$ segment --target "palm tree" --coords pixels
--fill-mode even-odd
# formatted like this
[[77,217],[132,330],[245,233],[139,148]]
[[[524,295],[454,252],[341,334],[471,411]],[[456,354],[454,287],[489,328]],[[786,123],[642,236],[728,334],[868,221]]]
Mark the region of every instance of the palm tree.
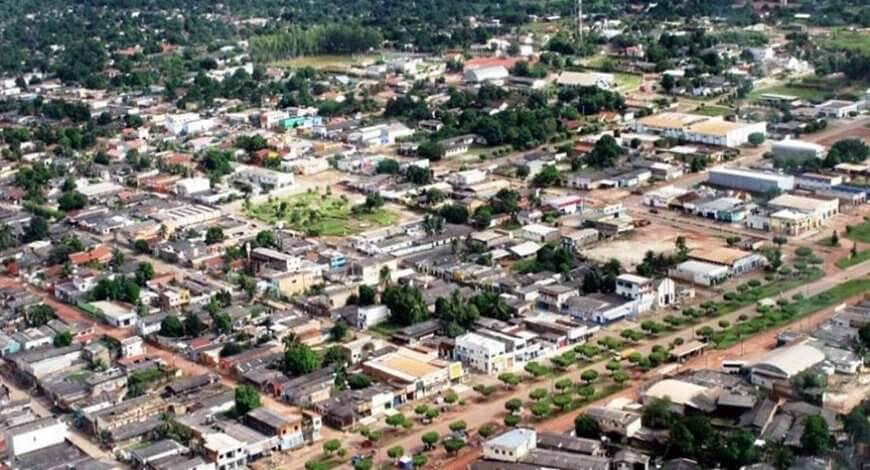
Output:
[[380,283],[385,287],[390,284],[391,276],[391,268],[388,266],[383,266],[380,271],[379,274]]
[[290,333],[281,340],[284,346],[285,350],[288,350],[299,344],[300,342],[299,336],[295,333]]

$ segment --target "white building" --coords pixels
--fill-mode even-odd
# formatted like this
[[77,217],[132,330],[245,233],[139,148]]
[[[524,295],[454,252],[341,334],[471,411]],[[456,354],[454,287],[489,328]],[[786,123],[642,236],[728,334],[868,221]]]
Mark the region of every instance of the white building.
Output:
[[8,428],[5,433],[5,442],[11,456],[13,457],[42,449],[51,446],[61,444],[65,441],[69,433],[65,423],[53,417],[45,417],[23,424]]
[[213,433],[204,435],[203,442],[203,454],[206,460],[215,464],[217,470],[229,470],[246,468],[247,454],[245,450],[246,444],[224,433]]
[[824,158],[826,151],[825,147],[817,144],[800,140],[790,139],[774,142],[771,148],[774,158],[782,158],[801,162],[807,160],[820,159]]
[[390,315],[390,309],[385,305],[371,305],[358,307],[354,316],[354,324],[356,328],[363,331],[368,329],[369,327],[377,325],[388,320]]
[[498,82],[507,79],[510,75],[509,71],[504,66],[499,65],[495,66],[478,68],[466,71],[463,76],[463,81],[466,83]]
[[521,238],[539,243],[546,243],[558,240],[560,236],[560,232],[559,229],[540,224],[530,224],[523,227],[519,230],[518,235]]
[[151,216],[158,222],[165,225],[171,230],[204,223],[221,217],[222,213],[219,209],[197,204],[190,204],[164,210]]
[[189,135],[202,133],[210,130],[216,126],[216,121],[212,118],[202,119],[197,113],[181,113],[183,114],[167,115],[165,118],[164,125],[169,132],[176,135],[185,134]]
[[708,183],[714,185],[722,187],[741,190],[758,193],[764,193],[773,189],[781,191],[790,191],[794,189],[795,183],[795,178],[789,175],[765,172],[741,168],[733,168],[720,166],[710,170],[708,174]]
[[454,352],[455,359],[461,362],[466,367],[487,374],[494,375],[514,369],[512,361],[508,361],[505,344],[497,340],[472,332],[470,332],[456,338]]
[[125,338],[120,341],[121,345],[121,351],[122,357],[132,357],[144,355],[145,353],[144,343],[141,337],[137,336],[130,336],[132,337]]
[[607,90],[611,89],[615,82],[614,75],[609,73],[587,72],[582,72],[562,71],[556,81],[557,85],[565,87],[596,87]]
[[748,123],[726,121],[720,117],[712,117],[675,112],[665,112],[636,120],[632,125],[635,132],[656,135],[686,141],[726,147],[737,147],[747,143],[750,135],[758,133],[766,136],[766,122]]
[[816,112],[819,117],[825,117],[841,119],[846,117],[859,111],[859,103],[855,102],[839,100],[831,100],[816,106]]
[[211,181],[207,178],[196,177],[192,178],[188,178],[177,181],[175,185],[175,193],[181,197],[189,197],[194,194],[208,192],[211,188]]
[[117,327],[126,327],[135,325],[138,315],[131,309],[124,307],[119,304],[109,301],[97,301],[90,304],[100,312],[104,320],[111,325]]
[[448,178],[448,182],[452,185],[459,187],[466,187],[486,181],[487,177],[487,173],[481,170],[474,169],[472,170],[462,171],[451,174]]
[[814,173],[803,173],[798,177],[797,184],[800,189],[812,191],[818,191],[827,190],[835,186],[842,185],[845,181],[843,175],[830,175]]
[[753,384],[770,389],[777,383],[787,383],[798,374],[820,363],[826,359],[824,353],[818,349],[805,343],[776,349],[768,354],[761,360],[752,365],[750,379]]
[[534,429],[518,428],[509,431],[485,442],[483,446],[483,458],[487,460],[491,460],[507,462],[517,462],[528,454],[528,452],[536,448],[537,444],[536,432]]
[[728,267],[711,263],[693,260],[689,260],[679,264],[670,270],[667,275],[674,278],[705,286],[712,286],[721,283],[728,279],[730,271]]
[[348,142],[358,144],[364,146],[372,146],[389,145],[394,143],[399,139],[413,135],[414,131],[403,124],[398,122],[381,124],[358,129],[348,135]]
[[241,181],[253,185],[261,187],[270,187],[273,189],[279,189],[293,186],[295,182],[295,178],[293,174],[278,171],[260,167],[250,166],[240,166],[236,171],[234,178],[237,181]]

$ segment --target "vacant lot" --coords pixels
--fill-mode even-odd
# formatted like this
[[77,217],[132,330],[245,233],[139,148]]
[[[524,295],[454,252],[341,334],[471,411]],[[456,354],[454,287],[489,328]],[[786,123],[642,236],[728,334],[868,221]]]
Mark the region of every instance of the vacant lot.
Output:
[[260,221],[271,223],[284,222],[288,228],[313,235],[338,236],[350,235],[374,228],[391,225],[397,222],[400,217],[397,213],[381,208],[369,212],[354,211],[352,203],[344,196],[340,197],[314,192],[310,192],[279,199],[275,199],[249,208],[246,214]]
[[319,55],[300,57],[278,61],[272,65],[294,69],[296,68],[311,67],[315,69],[339,69],[343,70],[373,62],[379,59],[380,55],[374,55],[363,54],[359,55]]
[[707,116],[714,117],[725,116],[732,113],[732,109],[724,106],[709,105],[711,106],[702,106],[695,109],[692,113]]

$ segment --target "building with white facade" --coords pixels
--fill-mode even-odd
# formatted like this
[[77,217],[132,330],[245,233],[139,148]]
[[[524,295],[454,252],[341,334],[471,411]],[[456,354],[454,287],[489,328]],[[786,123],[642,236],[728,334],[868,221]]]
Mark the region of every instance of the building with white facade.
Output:
[[518,428],[509,431],[485,442],[483,446],[483,459],[507,462],[517,462],[528,454],[532,450],[536,448],[536,432],[534,429]]
[[353,132],[348,135],[348,142],[358,144],[364,146],[372,146],[389,145],[394,143],[399,139],[413,135],[414,131],[403,124],[398,122],[393,122],[361,128]]
[[171,231],[180,228],[203,223],[220,218],[222,214],[221,210],[198,204],[190,204],[182,206],[166,209],[152,215],[153,219],[169,228]]
[[206,460],[215,464],[217,470],[230,470],[247,468],[247,453],[245,450],[246,444],[224,433],[211,433],[203,436],[203,442],[202,447],[203,455]]
[[183,197],[189,197],[195,194],[207,192],[211,190],[211,183],[208,178],[198,177],[188,178],[180,180],[175,183],[175,191],[178,196]]
[[183,114],[166,115],[164,125],[168,131],[175,135],[186,134],[188,135],[197,134],[209,131],[217,125],[216,119],[211,118],[203,119],[196,113],[181,113]]
[[14,457],[55,445],[61,444],[65,441],[69,434],[67,426],[65,423],[53,417],[45,417],[23,424],[6,429],[5,434],[5,444],[8,449],[10,456]]
[[657,135],[664,137],[710,145],[729,147],[737,147],[747,143],[750,135],[757,133],[766,135],[766,122],[748,123],[726,121],[720,117],[712,117],[675,112],[667,112],[650,116],[636,120],[632,125],[634,132]]
[[514,365],[511,357],[507,354],[506,345],[502,342],[474,332],[470,332],[456,338],[454,352],[455,359],[459,361],[467,368],[487,374],[494,375],[503,372],[513,370]]
[[765,193],[771,190],[790,191],[794,189],[795,183],[795,177],[788,175],[754,170],[742,168],[735,168],[720,166],[709,170],[707,183],[726,188],[735,189],[757,193]]
[[371,305],[369,306],[361,306],[357,308],[354,317],[353,315],[354,325],[357,329],[366,330],[370,327],[380,324],[388,320],[390,315],[390,309],[385,305]]
[[259,167],[243,165],[237,168],[234,177],[235,180],[261,187],[270,187],[273,189],[280,189],[293,186],[295,182],[295,178],[294,174]]
[[668,271],[668,276],[703,286],[711,286],[716,285],[727,280],[729,276],[729,267],[701,261],[689,260],[679,264]]
[[820,159],[824,158],[827,150],[824,146],[810,142],[792,139],[786,140],[773,142],[771,149],[774,158],[781,158],[787,160],[802,162],[807,160]]

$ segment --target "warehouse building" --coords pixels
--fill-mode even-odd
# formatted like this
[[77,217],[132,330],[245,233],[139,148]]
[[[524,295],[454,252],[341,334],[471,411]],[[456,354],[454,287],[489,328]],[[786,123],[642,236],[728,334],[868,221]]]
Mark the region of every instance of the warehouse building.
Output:
[[814,143],[798,140],[784,140],[772,143],[771,151],[774,157],[794,161],[801,162],[814,159],[823,159],[827,151],[825,147]]
[[719,284],[727,280],[729,276],[729,268],[721,265],[695,260],[689,260],[679,264],[668,271],[669,277],[708,287]]
[[773,388],[778,384],[789,386],[790,380],[802,372],[811,368],[824,361],[825,357],[823,352],[814,347],[804,343],[774,350],[752,366],[750,380],[754,384],[769,389]]
[[642,118],[634,122],[633,130],[639,133],[652,134],[675,139],[711,145],[729,147],[736,147],[747,143],[750,135],[757,133],[766,135],[766,122],[746,123],[726,121],[720,117],[713,117],[675,112],[667,112]]
[[787,191],[793,190],[795,185],[795,179],[793,176],[747,169],[741,168],[733,168],[720,166],[710,170],[707,182],[712,185],[731,189],[735,189],[757,193],[765,193],[772,190]]

